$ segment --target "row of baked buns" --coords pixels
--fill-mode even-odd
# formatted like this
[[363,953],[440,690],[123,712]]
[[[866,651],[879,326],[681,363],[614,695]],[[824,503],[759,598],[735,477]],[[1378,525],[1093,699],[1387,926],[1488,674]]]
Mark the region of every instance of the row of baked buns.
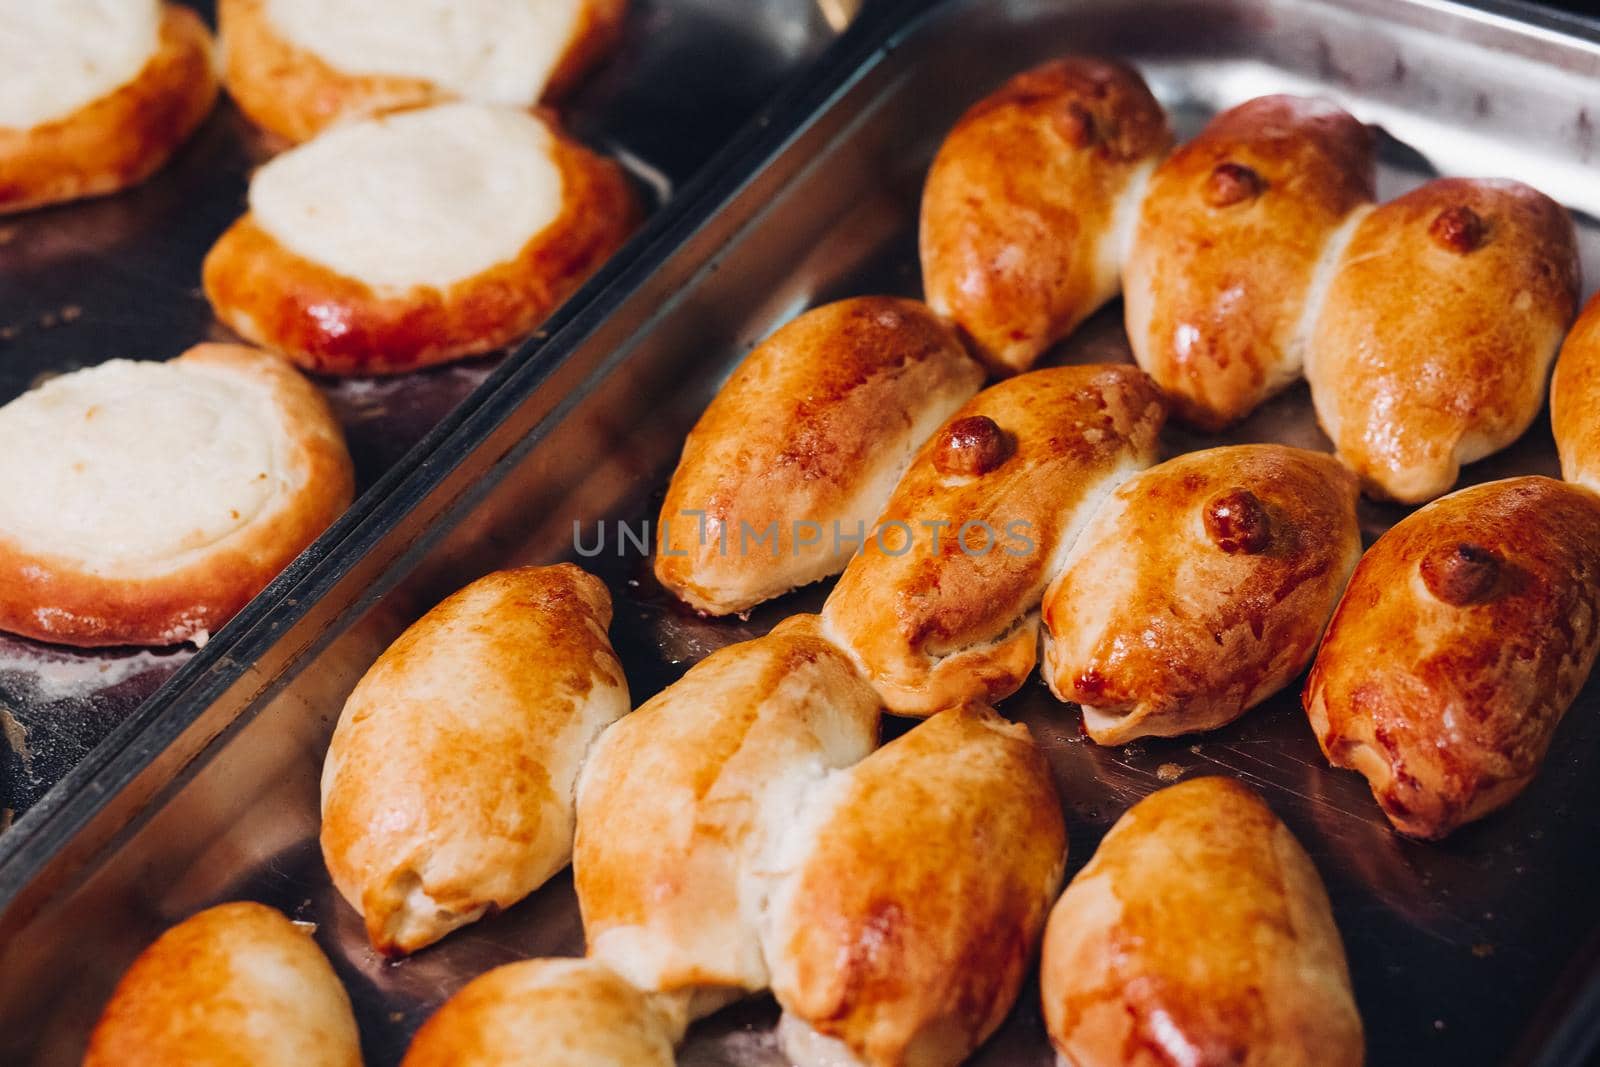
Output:
[[[339,893],[364,916],[373,945],[386,954],[408,953],[530,893],[571,860],[588,958],[511,963],[469,982],[416,1033],[406,1064],[668,1065],[690,1022],[734,1000],[769,989],[784,1011],[778,1037],[794,1064],[959,1064],[1009,1015],[1042,944],[1042,1004],[1053,1041],[1077,1067],[1137,1063],[1150,1047],[1182,1063],[1198,1049],[1234,1049],[1245,1062],[1359,1065],[1364,1043],[1342,948],[1319,876],[1292,836],[1252,792],[1225,778],[1200,779],[1156,793],[1125,814],[1063,896],[1067,827],[1046,758],[1029,733],[980,703],[946,708],[879,748],[881,701],[811,616],[796,616],[763,637],[718,650],[629,715],[627,685],[607,637],[611,606],[604,585],[571,565],[492,573],[446,600],[395,641],[352,692],[334,734],[323,777],[323,853]],[[223,1046],[259,1065],[360,1062],[348,1001],[306,932],[260,905],[232,904],[206,911],[164,934],[124,975],[92,1037],[87,1062],[196,1062]]]

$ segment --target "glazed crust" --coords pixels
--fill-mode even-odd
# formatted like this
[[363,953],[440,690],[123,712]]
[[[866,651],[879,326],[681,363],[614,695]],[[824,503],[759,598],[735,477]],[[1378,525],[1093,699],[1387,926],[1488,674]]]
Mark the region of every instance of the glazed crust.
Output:
[[289,460],[296,488],[248,523],[217,542],[155,572],[115,574],[81,559],[44,554],[0,533],[0,629],[42,641],[81,646],[168,645],[207,638],[238,612],[347,508],[353,496],[354,475],[342,433],[323,396],[291,366],[269,353],[238,345],[201,344],[177,358],[225,369],[266,394],[291,448]]
[[[1040,599],[1076,536],[1104,495],[1128,476],[1154,462],[1157,436],[1166,415],[1158,392],[1145,374],[1126,365],[1089,365],[1043,369],[999,383],[978,394],[923,446],[881,514],[879,530],[850,562],[822,610],[824,634],[848,652],[893,712],[922,716],[968,701],[996,702],[1016,691],[1036,664]],[[948,469],[953,429],[973,419],[990,420],[1006,441],[997,466],[974,474]],[[992,535],[973,524],[988,523]]]
[[1563,344],[1552,379],[1550,397],[1552,427],[1560,458],[1563,478],[1600,492],[1600,414],[1600,295],[1589,302]]
[[1078,56],[1056,60],[1018,75],[966,112],[943,142],[929,172],[922,200],[920,244],[924,285],[930,307],[963,328],[977,353],[999,374],[1028,370],[1042,353],[1118,292],[1124,225],[1131,222],[1146,175],[1170,146],[1171,134],[1164,113],[1136,71],[1116,61]]
[[1542,761],[1555,729],[1590,673],[1600,642],[1600,498],[1579,487],[1540,477],[1520,477],[1462,489],[1412,514],[1388,531],[1364,556],[1329,626],[1306,686],[1304,704],[1319,743],[1332,764],[1361,771],[1390,821],[1406,835],[1435,839],[1508,803],[1529,783]]
[[83,1067],[350,1067],[362,1065],[357,1029],[348,997],[308,929],[296,926],[273,908],[241,901],[210,908],[169,929],[140,955],[120,981],[91,1036]]
[[165,164],[212,110],[218,90],[210,36],[200,18],[187,7],[167,2],[162,11],[157,50],[133,80],[63,117],[26,129],[0,128],[0,216],[48,204],[114,193],[143,181]]
[[[716,615],[738,613],[795,588],[839,573],[886,500],[916,450],[948,416],[979,389],[984,374],[951,333],[921,303],[885,297],[864,297],[829,304],[805,313],[773,334],[740,364],[691,431],[662,506],[655,572],[662,584],[696,609]],[[776,533],[763,543],[753,539],[774,526]]]
[[1044,678],[1057,698],[1084,705],[1084,722],[1091,738],[1099,744],[1121,744],[1141,736],[1171,736],[1223,726],[1287,684],[1309,664],[1325,626],[1361,554],[1356,479],[1331,456],[1273,444],[1225,447],[1182,455],[1127,480],[1098,511],[1044,597]]
[[[331,124],[458,99],[455,93],[424,79],[393,75],[342,72],[315,53],[279,35],[266,9],[269,0],[219,0],[218,14],[224,76],[228,91],[240,108],[255,124],[291,142],[305,141]],[[589,68],[612,49],[620,37],[628,0],[588,0],[579,16],[578,25],[541,98],[551,102],[570,90]]]
[[631,708],[623,670],[607,638],[612,603],[604,584],[573,565],[494,572],[447,598],[399,637],[368,671],[345,705],[323,769],[321,848],[339,893],[363,915],[373,947],[389,956],[415,951],[490,910],[505,909],[537,888],[570,860],[574,830],[573,788],[584,756],[599,733]]
[[1135,358],[1172,400],[1176,416],[1204,430],[1218,430],[1245,416],[1266,398],[1298,377],[1302,368],[1307,300],[1313,298],[1313,278],[1338,229],[1354,209],[1375,199],[1375,139],[1366,127],[1340,108],[1324,101],[1280,95],[1257,98],[1221,114],[1156,170],[1143,201],[1124,276],[1126,323]]
[[1312,335],[1306,370],[1320,423],[1370,495],[1418,504],[1450,490],[1461,466],[1503,448],[1523,433],[1538,413],[1551,360],[1577,305],[1579,269],[1573,224],[1564,208],[1530,187],[1509,181],[1438,179],[1372,211],[1359,222],[1337,268]]
[[877,1066],[958,1064],[980,1045],[1009,1013],[1035,952],[1047,911],[1059,888],[1066,858],[1065,828],[1049,767],[1024,725],[1006,723],[989,708],[956,708],[935,715],[845,773],[829,799],[826,815],[772,903],[770,957],[775,995],[786,1011],[786,1030],[798,1022],[845,1045],[859,1063]]
[[1343,949],[1325,890],[1312,863],[1291,833],[1250,789],[1228,778],[1204,777],[1160,790],[1134,806],[1113,827],[1088,865],[1075,877],[1052,911],[1044,938],[1041,985],[1046,1026],[1062,1060],[1076,1067],[1167,1067],[1184,1064],[1248,1067],[1358,1067],[1363,1061],[1363,1036]]

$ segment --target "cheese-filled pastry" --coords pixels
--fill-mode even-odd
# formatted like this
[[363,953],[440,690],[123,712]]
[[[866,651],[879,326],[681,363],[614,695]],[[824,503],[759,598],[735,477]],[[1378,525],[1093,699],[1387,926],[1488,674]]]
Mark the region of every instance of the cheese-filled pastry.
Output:
[[1559,454],[1563,478],[1600,492],[1600,294],[1584,308],[1562,347],[1551,383],[1550,398],[1552,427]]
[[1582,688],[1600,648],[1600,497],[1568,483],[1529,476],[1481,484],[1451,494],[1408,516],[1383,536],[1363,557],[1330,624],[1305,688],[1304,705],[1322,750],[1332,764],[1362,772],[1391,823],[1408,836],[1436,839],[1509,803],[1536,775],[1559,721]]
[[58,376],[0,408],[0,620],[0,629],[45,641],[84,646],[202,644],[265,586],[350,504],[354,477],[341,430],[320,393],[284,360],[244,346],[204,344],[168,362],[113,361]]
[[83,1067],[236,1067],[361,1067],[358,1030],[348,997],[306,924],[293,923],[269,906],[237,901],[205,910],[166,931],[138,957],[120,981],[91,1035]]
[[1171,133],[1164,112],[1136,71],[1114,60],[1075,55],[1050,62],[1016,76],[965,113],[940,147],[927,178],[921,206],[920,251],[924,285],[930,307],[959,324],[983,359],[999,374],[1028,370],[1041,354],[1117,293],[1127,241],[1148,176],[1171,145]]
[[603,964],[588,959],[533,959],[499,966],[472,980],[452,997],[418,1030],[402,1061],[401,1067],[674,1067],[673,1039],[665,1019],[653,1008],[646,997]]
[[511,108],[466,104],[448,104],[348,124],[280,155],[259,169],[249,185],[249,212],[224,233],[205,258],[204,289],[218,318],[237,332],[321,374],[395,374],[505,346],[531,331],[624,241],[637,219],[637,205],[621,168],[581,147],[540,115]]
[[1066,858],[1066,835],[1058,798],[1047,763],[1024,725],[1007,723],[987,707],[944,710],[826,783],[789,830],[777,862],[779,888],[771,898],[766,943],[774,993],[785,1011],[778,1033],[791,1062],[804,1067],[951,1065],[964,1061],[1006,1018],[1031,963],[1050,903],[1058,892]]
[[243,112],[263,128],[295,142],[309,138],[331,125],[388,112],[458,100],[526,108],[561,95],[616,44],[623,25],[628,0],[219,0],[218,12],[226,87]]
[[843,655],[816,634],[815,616],[797,616],[762,638],[722,648],[695,665],[679,680],[603,734],[580,778],[574,876],[590,956],[606,962],[641,990],[676,997],[675,1021],[696,1017],[769,983],[757,927],[766,897],[773,836],[793,819],[803,797],[829,770],[854,764],[874,749],[877,738],[880,703]]
[[1121,744],[1141,736],[1171,736],[1221,727],[1287,684],[1311,662],[1318,640],[1361,554],[1355,478],[1332,456],[1269,443],[1218,448],[1178,456],[1124,482],[1096,512],[1044,597],[1044,679],[1059,699],[1080,703],[1088,735],[1099,744]]
[[1120,482],[1153,463],[1166,409],[1147,375],[1126,365],[1087,365],[1043,369],[1002,382],[974,396],[924,445],[892,495],[860,553],[852,559],[822,610],[823,633],[849,654],[894,713],[925,716],[957,703],[998,701],[1019,689],[1036,663],[1040,601],[1092,511]]
[[742,612],[763,601],[842,571],[920,445],[982,385],[983,373],[945,326],[918,301],[866,296],[837,302],[806,312],[774,333],[740,364],[691,431],[662,506],[655,571],[662,584],[696,609],[718,615]]
[[1319,306],[1327,272],[1352,211],[1375,200],[1375,138],[1362,123],[1335,105],[1321,100],[1278,95],[1257,98],[1222,113],[1157,169],[1143,201],[1123,277],[1127,330],[1135,357],[1169,396],[1177,416],[1201,429],[1218,430],[1248,415],[1260,402],[1300,377],[1312,310]]
[[166,163],[209,114],[217,94],[211,38],[199,16],[183,5],[151,0],[0,0],[0,165],[0,215],[64,201],[113,193],[143,181]]
[[1549,366],[1577,304],[1579,271],[1573,222],[1563,207],[1537,191],[1514,181],[1438,179],[1369,212],[1359,221],[1337,265],[1310,339],[1306,368],[1319,421],[1368,494],[1405,503],[1423,502],[1451,490],[1461,466],[1500,450],[1521,435],[1541,409]]
[[1062,1061],[1077,1067],[1167,1067],[1174,1064],[1227,1064],[1242,1067],[1358,1067],[1364,1060],[1363,1032],[1338,931],[1318,872],[1294,836],[1250,789],[1229,778],[1202,777],[1160,790],[1134,805],[1118,820],[1052,910],[1044,939],[1040,985],[1047,1031]]
[[570,564],[494,572],[449,597],[403,633],[375,663],[349,697],[337,725],[322,774],[322,851],[336,888],[364,918],[373,947],[390,956],[414,951],[485,915],[516,903],[569,863],[574,842],[574,785],[589,748],[605,727],[629,711],[627,680],[606,636],[613,610],[602,582]]

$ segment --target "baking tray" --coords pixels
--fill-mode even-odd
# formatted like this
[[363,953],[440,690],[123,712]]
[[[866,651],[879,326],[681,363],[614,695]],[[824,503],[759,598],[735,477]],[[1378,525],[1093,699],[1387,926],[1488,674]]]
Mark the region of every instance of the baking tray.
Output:
[[[190,144],[151,182],[124,195],[0,219],[0,404],[50,376],[115,357],[167,359],[198,341],[233,339],[214,320],[198,286],[201,259],[213,241],[242,212],[248,176],[277,147],[224,100]],[[674,199],[695,172],[786,79],[814,59],[854,13],[859,0],[635,0],[620,49],[560,110],[578,138],[623,162],[651,207]],[[148,719],[166,696],[156,691],[196,654],[193,647],[80,651],[0,636],[0,832],[40,800],[74,766],[92,756],[125,721]],[[446,416],[477,392],[506,359],[500,354],[397,377],[320,380],[349,438],[360,490],[369,490]],[[219,670],[234,629],[220,634],[217,647],[199,656],[191,672]],[[348,527],[343,524],[311,551],[314,559]],[[536,344],[520,348],[518,358],[532,358]],[[275,598],[270,592],[257,603],[258,614]],[[356,508],[361,513],[382,497],[380,493]]]
[[[1517,7],[1472,8],[1425,0],[1191,0],[1184,2],[950,0],[859,23],[814,73],[728,151],[715,186],[552,337],[542,358],[515,368],[336,550],[295,578],[282,611],[243,634],[234,651],[253,665],[244,678],[197,679],[105,770],[98,793],[75,796],[25,852],[0,871],[0,1062],[71,1063],[116,976],[163,927],[223,898],[253,897],[313,923],[356,1003],[369,1063],[396,1063],[413,1029],[461,983],[490,966],[532,954],[576,954],[583,944],[569,878],[561,876],[519,905],[396,965],[367,948],[359,920],[330,887],[315,843],[321,756],[344,697],[387,642],[442,596],[496,566],[572,558],[575,522],[590,546],[595,523],[651,517],[686,432],[726,373],[763,335],[807,305],[859,292],[917,293],[913,222],[922,174],[936,144],[963,107],[1018,69],[1063,50],[1103,51],[1136,61],[1187,135],[1217,109],[1266,91],[1321,91],[1384,128],[1382,191],[1389,196],[1434,172],[1492,173],[1530,180],[1574,207],[1590,274],[1600,274],[1600,183],[1593,182],[1600,103],[1600,33],[1593,25]],[[1080,738],[1078,717],[1033,682],[1002,708],[1030,726],[1050,757],[1066,805],[1074,873],[1127,805],[1174,778],[1229,773],[1258,788],[1304,843],[1326,881],[1351,962],[1372,1063],[1560,1065],[1583,1062],[1599,1024],[1600,684],[1588,686],[1560,728],[1543,772],[1515,805],[1435,846],[1408,842],[1390,832],[1359,777],[1324,766],[1292,689],[1228,728],[1201,736],[1102,749]],[[713,649],[761,633],[789,612],[816,609],[825,590],[806,590],[739,620],[705,621],[682,610],[653,583],[647,560],[613,552],[583,562],[606,579],[617,605],[613,633],[637,703]],[[771,1000],[756,998],[697,1025],[680,1057],[683,1064],[777,1065]],[[1168,452],[1224,441],[1278,440],[1325,449],[1302,386],[1273,401],[1226,439],[1167,433]],[[974,1061],[985,1065],[1051,1063],[1031,984],[1010,1019]],[[1520,444],[1466,471],[1466,482],[1556,467],[1543,419]],[[1051,355],[1054,362],[1128,358],[1115,305]],[[1369,541],[1403,512],[1364,504],[1362,522]]]

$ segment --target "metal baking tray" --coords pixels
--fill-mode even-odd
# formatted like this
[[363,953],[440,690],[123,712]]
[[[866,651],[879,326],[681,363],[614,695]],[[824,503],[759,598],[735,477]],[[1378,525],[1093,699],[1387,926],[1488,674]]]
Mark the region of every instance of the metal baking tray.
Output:
[[[1516,6],[1473,8],[1432,0],[941,0],[859,23],[822,61],[809,85],[790,93],[726,153],[717,183],[552,337],[542,358],[514,368],[334,551],[295,577],[281,610],[240,637],[231,653],[250,665],[240,677],[195,680],[102,774],[96,793],[74,796],[0,873],[0,1062],[71,1063],[119,972],[164,927],[211,903],[247,896],[311,921],[355,1000],[369,1064],[395,1064],[415,1027],[464,981],[493,965],[530,955],[579,953],[583,940],[569,878],[561,876],[524,902],[398,964],[383,963],[366,945],[359,920],[331,889],[317,850],[317,781],[326,744],[344,697],[385,644],[439,598],[496,566],[574,558],[574,527],[651,517],[686,432],[726,373],[763,335],[807,305],[855,293],[917,293],[914,223],[922,172],[960,110],[1015,71],[1060,51],[1101,51],[1134,60],[1188,135],[1217,109],[1267,91],[1322,92],[1382,127],[1385,196],[1437,172],[1502,174],[1534,182],[1574,208],[1590,275],[1600,275],[1600,182],[1594,182],[1600,109],[1600,28]],[[1080,738],[1078,716],[1034,682],[1002,707],[1046,747],[1065,801],[1074,873],[1127,805],[1174,778],[1225,772],[1256,786],[1305,844],[1327,884],[1347,947],[1373,1064],[1580,1064],[1600,1030],[1600,682],[1588,686],[1560,728],[1542,774],[1512,807],[1433,846],[1391,833],[1359,777],[1325,767],[1291,689],[1228,728],[1205,735],[1102,749]],[[703,621],[675,605],[652,581],[648,560],[614,550],[581,562],[606,578],[617,605],[613,636],[640,702],[710,651],[821,603],[821,587],[760,608],[746,620]],[[679,1059],[684,1064],[778,1065],[772,1001],[756,997],[695,1027]],[[1052,1063],[1031,983],[1010,1019],[973,1061],[984,1065]],[[1275,400],[1224,440],[1277,440],[1324,448],[1303,386]],[[1055,362],[1128,359],[1115,304],[1051,355]],[[1465,481],[1556,469],[1543,420],[1518,445],[1466,471]],[[1362,506],[1369,541],[1403,514],[1399,508]],[[1171,430],[1163,443],[1170,453],[1218,441]]]

